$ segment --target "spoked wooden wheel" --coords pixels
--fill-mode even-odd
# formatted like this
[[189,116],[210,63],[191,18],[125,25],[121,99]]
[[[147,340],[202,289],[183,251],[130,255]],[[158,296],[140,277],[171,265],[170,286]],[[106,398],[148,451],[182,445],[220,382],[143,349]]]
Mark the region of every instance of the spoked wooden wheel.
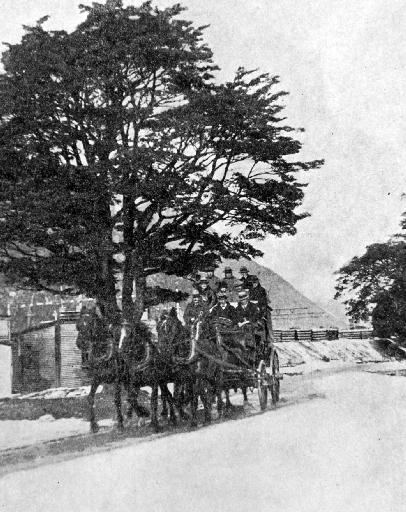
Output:
[[265,362],[262,359],[257,370],[257,378],[258,380],[257,385],[259,402],[261,410],[265,410],[267,408],[268,390],[268,375],[267,375]]
[[278,355],[276,351],[274,351],[271,358],[271,373],[270,386],[272,404],[275,405],[279,401],[280,391],[280,379],[281,377],[279,371],[279,360]]

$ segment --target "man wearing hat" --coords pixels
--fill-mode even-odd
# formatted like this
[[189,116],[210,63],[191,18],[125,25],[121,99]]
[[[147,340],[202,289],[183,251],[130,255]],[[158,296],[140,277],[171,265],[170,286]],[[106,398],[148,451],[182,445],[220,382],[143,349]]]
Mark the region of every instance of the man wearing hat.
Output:
[[261,316],[258,306],[249,300],[249,294],[247,290],[244,290],[239,293],[239,302],[236,309],[238,320],[238,325],[244,334],[242,340],[242,344],[248,351],[249,358],[254,355],[255,348],[260,339],[255,333],[255,329],[258,328]]
[[252,285],[249,291],[249,299],[257,305],[261,314],[261,316],[266,318],[267,314],[267,305],[268,303],[267,294],[264,288],[260,285],[259,280],[257,276],[254,275],[251,277],[252,281]]
[[219,286],[219,290],[217,293],[217,303],[218,301],[218,296],[220,293],[224,294],[227,298],[227,300],[229,295],[228,291],[227,284],[223,282],[220,282]]
[[252,285],[252,277],[253,276],[249,275],[247,267],[244,266],[240,268],[240,272],[241,276],[240,279],[242,283],[244,289],[250,289]]
[[200,287],[199,285],[201,300],[203,304],[206,304],[208,309],[212,307],[217,301],[216,295],[210,287],[209,288],[208,279],[205,277],[201,277],[200,282]]
[[227,294],[219,292],[217,296],[218,300],[218,303],[210,309],[210,317],[213,322],[221,318],[225,318],[231,321],[232,324],[236,324],[238,319],[235,308],[228,302],[227,298]]
[[236,310],[238,318],[238,323],[240,327],[245,324],[249,323],[255,326],[261,317],[260,311],[257,305],[249,300],[249,295],[247,290],[243,290],[238,294],[238,298],[239,302]]
[[238,292],[236,288],[240,283],[241,285],[241,281],[236,278],[233,274],[232,269],[229,267],[225,267],[224,272],[224,280],[223,278],[222,284],[226,284],[229,295],[229,299],[232,301],[237,301],[238,299]]
[[186,307],[184,314],[184,320],[187,328],[190,329],[193,325],[199,318],[204,316],[208,313],[208,309],[206,305],[202,303],[200,296],[199,290],[193,290],[192,295],[192,300]]
[[206,276],[209,288],[215,293],[219,292],[220,284],[220,279],[215,275],[214,274],[215,267],[214,266],[207,268]]

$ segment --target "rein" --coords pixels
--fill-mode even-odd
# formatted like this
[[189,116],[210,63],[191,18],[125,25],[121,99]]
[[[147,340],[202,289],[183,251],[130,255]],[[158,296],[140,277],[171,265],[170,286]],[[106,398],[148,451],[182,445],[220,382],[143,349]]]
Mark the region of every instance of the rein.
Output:
[[210,354],[198,347],[197,346],[196,350],[199,354],[203,356],[209,360],[216,363],[221,366],[226,367],[240,371],[241,371],[245,370],[240,367],[231,363],[229,363]]

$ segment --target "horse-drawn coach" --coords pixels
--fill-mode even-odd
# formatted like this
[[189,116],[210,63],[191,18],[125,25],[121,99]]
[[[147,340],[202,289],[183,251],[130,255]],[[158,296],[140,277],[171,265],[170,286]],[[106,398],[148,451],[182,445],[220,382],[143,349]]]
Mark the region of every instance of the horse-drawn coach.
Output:
[[[171,311],[164,311],[157,324],[157,336],[154,340],[150,332],[142,322],[135,325],[108,326],[96,310],[85,311],[78,322],[78,346],[87,353],[88,366],[92,379],[91,391],[89,396],[91,429],[97,431],[94,407],[94,396],[98,385],[104,382],[115,384],[115,400],[119,428],[123,428],[123,418],[121,410],[121,388],[126,388],[130,414],[133,410],[139,416],[145,416],[150,413],[137,402],[140,387],[148,386],[152,387],[151,402],[151,424],[158,429],[158,388],[160,388],[164,415],[169,405],[169,418],[172,423],[176,423],[176,409],[182,419],[190,415],[191,425],[197,425],[197,409],[199,397],[204,407],[204,422],[209,423],[212,417],[212,405],[216,397],[219,416],[223,413],[223,392],[229,404],[229,390],[240,388],[247,400],[246,388],[256,388],[261,411],[267,408],[269,394],[272,405],[279,401],[280,378],[278,355],[273,342],[271,325],[265,317],[253,322],[246,321],[239,325],[219,316],[215,318],[209,314],[201,314],[187,327],[181,324],[174,307]],[[168,384],[173,384],[174,394],[169,393]],[[190,408],[189,414],[184,410]]]

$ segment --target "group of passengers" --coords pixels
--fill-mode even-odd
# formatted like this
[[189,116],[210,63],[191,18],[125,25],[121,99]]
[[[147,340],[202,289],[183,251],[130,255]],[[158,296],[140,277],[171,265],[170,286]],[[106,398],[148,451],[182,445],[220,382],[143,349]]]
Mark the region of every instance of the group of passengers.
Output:
[[[246,325],[255,326],[267,319],[268,308],[266,291],[260,284],[257,276],[249,274],[246,267],[240,267],[240,279],[234,277],[231,267],[225,267],[223,280],[214,275],[214,268],[210,268],[205,276],[196,275],[194,279],[194,289],[192,295],[192,300],[187,306],[184,313],[184,319],[186,326],[190,328],[199,317],[207,316],[215,321],[221,318],[229,319],[231,325],[242,327]],[[236,307],[231,303],[237,303]]]

